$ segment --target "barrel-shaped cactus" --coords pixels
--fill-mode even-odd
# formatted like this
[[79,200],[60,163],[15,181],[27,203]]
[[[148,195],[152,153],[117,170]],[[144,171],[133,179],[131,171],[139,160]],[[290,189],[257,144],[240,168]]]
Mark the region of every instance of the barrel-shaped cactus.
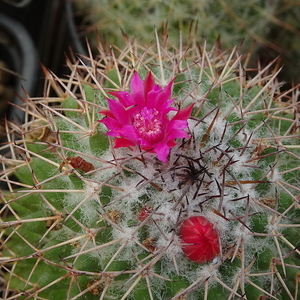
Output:
[[247,55],[241,56],[234,50],[222,53],[216,48],[210,50],[193,42],[178,49],[164,41],[160,43],[157,38],[157,43],[143,47],[135,42],[130,43],[121,51],[117,48],[108,53],[101,50],[98,57],[81,59],[73,65],[69,60],[70,75],[62,80],[46,70],[44,97],[24,99],[25,124],[7,123],[7,142],[1,145],[1,180],[8,188],[2,191],[2,247],[1,270],[6,286],[2,294],[3,299],[246,299],[299,299],[299,251],[299,180],[300,158],[297,89],[282,93],[276,79],[278,71],[273,69],[271,64],[262,69],[247,70]]

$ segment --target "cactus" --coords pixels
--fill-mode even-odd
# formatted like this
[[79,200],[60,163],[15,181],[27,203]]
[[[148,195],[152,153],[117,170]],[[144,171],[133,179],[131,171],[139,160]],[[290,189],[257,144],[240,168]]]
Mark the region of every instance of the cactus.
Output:
[[[282,93],[276,79],[279,72],[270,65],[263,69],[247,70],[248,55],[239,55],[236,49],[222,53],[216,46],[210,50],[194,42],[177,48],[166,40],[160,41],[156,37],[156,43],[144,47],[130,40],[124,49],[114,48],[107,54],[99,44],[99,55],[72,63],[67,60],[71,75],[61,79],[45,69],[44,97],[24,99],[25,123],[6,122],[7,141],[1,145],[1,180],[8,188],[2,190],[1,227],[2,247],[1,270],[6,286],[2,293],[2,299],[245,299],[299,299],[299,220],[299,118],[296,99],[299,92],[295,89]],[[152,139],[153,149],[146,144],[140,131],[142,112],[127,119],[125,126],[134,126],[140,137],[124,136],[122,124],[127,115],[140,104],[124,105],[132,100],[140,97],[141,92],[151,99],[155,93],[165,100],[165,115],[154,120],[161,130],[173,129],[163,134],[166,151],[161,151],[159,135]],[[151,121],[163,109],[148,108],[147,113],[152,109]]]
[[[106,36],[109,42],[119,46],[123,45],[122,31],[130,36],[134,35],[137,39],[145,42],[149,42],[153,40],[153,28],[164,31],[164,28],[167,24],[168,29],[167,33],[171,42],[177,43],[178,37],[178,30],[182,31],[182,38],[187,40],[190,27],[192,22],[197,29],[199,36],[206,37],[208,43],[213,43],[220,35],[225,47],[231,47],[246,39],[248,47],[253,39],[258,42],[264,44],[268,44],[265,38],[269,31],[272,24],[277,22],[275,21],[278,8],[285,12],[289,7],[288,3],[282,3],[282,1],[263,1],[259,0],[247,1],[247,4],[237,1],[226,1],[222,0],[202,1],[182,0],[164,1],[157,0],[149,1],[121,1],[116,0],[110,1],[80,0],[75,0],[74,3],[77,14],[82,15],[83,31],[87,33],[98,30],[100,34]],[[94,44],[95,36],[90,36],[90,41],[92,41],[92,45],[97,46],[97,40]],[[116,30],[116,26],[123,30]]]
[[[255,67],[258,57],[267,63],[279,56],[282,60],[283,69],[280,75],[281,80],[287,82],[290,87],[293,82],[300,83],[299,68],[299,46],[300,28],[299,24],[300,6],[298,0],[279,0],[265,1],[257,0],[237,1],[209,0],[199,1],[187,0],[183,1],[179,0],[168,1],[154,0],[150,1],[134,0],[123,1],[115,0],[106,1],[88,0],[74,0],[74,7],[77,15],[81,16],[81,21],[80,31],[87,35],[92,48],[97,52],[97,40],[94,33],[96,29],[103,41],[107,37],[107,42],[124,48],[124,41],[122,34],[134,35],[139,42],[150,43],[153,39],[153,27],[163,34],[167,34],[171,42],[177,45],[179,29],[182,33],[183,42],[187,42],[190,32],[194,32],[195,37],[204,37],[208,45],[213,45],[219,36],[224,50],[240,44],[245,52],[251,47],[253,48],[251,67]],[[117,26],[122,30],[116,30]]]

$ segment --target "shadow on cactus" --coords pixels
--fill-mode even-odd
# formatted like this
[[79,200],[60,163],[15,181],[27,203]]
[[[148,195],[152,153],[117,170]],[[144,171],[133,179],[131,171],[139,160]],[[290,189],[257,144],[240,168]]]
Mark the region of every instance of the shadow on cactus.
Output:
[[209,50],[195,43],[177,48],[165,41],[160,44],[157,38],[157,43],[144,47],[133,42],[121,51],[117,48],[108,53],[100,49],[99,58],[80,60],[73,65],[69,60],[70,76],[62,80],[46,70],[45,97],[25,99],[23,109],[26,113],[26,122],[22,125],[7,123],[7,143],[1,146],[2,181],[7,184],[7,191],[2,191],[2,248],[1,271],[6,284],[2,297],[6,299],[246,299],[299,299],[299,253],[299,164],[300,156],[297,96],[299,92],[295,89],[282,94],[271,64],[264,69],[257,69],[255,75],[246,68],[247,55],[242,57],[234,50],[222,53],[216,48]]

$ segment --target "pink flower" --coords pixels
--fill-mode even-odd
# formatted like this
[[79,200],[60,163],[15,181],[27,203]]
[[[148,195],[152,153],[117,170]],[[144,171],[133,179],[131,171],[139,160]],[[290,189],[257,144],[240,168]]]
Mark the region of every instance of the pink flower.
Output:
[[212,223],[208,221],[205,217],[199,216],[193,216],[184,220],[180,229],[180,234],[182,241],[182,249],[185,255],[192,261],[199,263],[204,263],[213,259],[220,253],[220,243],[219,234]]
[[[123,91],[109,93],[114,96],[119,100],[112,99],[108,99],[109,109],[99,112],[107,117],[98,122],[105,124],[108,129],[107,136],[116,137],[114,147],[117,148],[122,147],[139,146],[144,150],[155,152],[160,160],[166,163],[170,149],[176,145],[175,138],[187,138],[189,137],[185,130],[188,126],[187,120],[190,116],[193,105],[181,110],[178,110],[171,106],[175,99],[170,99],[174,80],[173,80],[163,89],[155,83],[151,71],[143,82],[136,71],[135,72],[130,83],[130,88],[131,92]],[[178,112],[170,119],[168,115],[171,110]]]

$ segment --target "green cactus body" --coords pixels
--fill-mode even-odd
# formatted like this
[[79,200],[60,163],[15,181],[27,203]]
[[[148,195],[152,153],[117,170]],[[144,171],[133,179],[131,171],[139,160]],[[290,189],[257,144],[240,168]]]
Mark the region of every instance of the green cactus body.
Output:
[[213,45],[219,37],[224,49],[239,45],[245,52],[251,47],[256,55],[252,55],[252,67],[256,66],[257,56],[264,61],[271,61],[279,56],[282,61],[283,69],[279,77],[292,87],[292,82],[299,83],[299,58],[300,52],[299,42],[300,26],[298,20],[300,12],[300,7],[297,0],[274,0],[270,1],[254,0],[245,2],[237,1],[211,0],[207,1],[181,0],[164,1],[158,0],[147,1],[143,0],[112,0],[108,1],[82,0],[74,0],[74,7],[77,15],[81,15],[81,28],[88,37],[93,49],[98,49],[98,39],[94,34],[96,28],[102,40],[107,39],[109,44],[113,44],[122,48],[126,46],[126,39],[122,38],[127,35],[149,44],[153,39],[153,28],[155,28],[177,46],[179,31],[181,32],[181,39],[185,42],[192,40],[191,35],[197,38],[204,37],[208,45]]
[[[299,279],[299,173],[298,116],[295,90],[290,93],[280,93],[275,73],[269,73],[271,67],[258,71],[254,78],[249,77],[242,58],[236,52],[220,53],[217,48],[210,51],[193,44],[177,49],[167,43],[138,49],[133,42],[120,52],[116,49],[113,56],[102,53],[98,62],[91,58],[90,65],[70,64],[72,76],[65,80],[47,76],[49,94],[41,99],[27,99],[24,105],[28,122],[22,125],[9,124],[8,143],[1,146],[3,171],[0,179],[7,184],[8,190],[2,192],[2,271],[7,287],[3,294],[4,299],[236,299],[297,299]],[[135,70],[144,78],[150,69],[158,85],[164,86],[176,77],[173,92],[176,106],[182,108],[194,103],[192,114],[189,120],[189,138],[177,139],[177,145],[171,149],[166,164],[158,159],[156,154],[141,150],[137,147],[113,149],[113,138],[107,136],[105,126],[97,121],[102,117],[97,113],[107,107],[108,91],[128,90],[130,80]],[[213,260],[200,264],[192,261],[184,255],[179,230],[182,222],[191,216],[202,216],[212,223],[220,238],[221,253]],[[56,90],[57,98],[50,97],[50,86]]]
[[[220,35],[227,48],[237,44],[246,37],[246,42],[249,47],[251,43],[250,39],[255,39],[258,43],[269,44],[265,39],[273,23],[275,23],[275,15],[283,23],[282,19],[283,12],[289,11],[287,3],[280,1],[267,2],[259,0],[254,0],[247,3],[247,7],[242,3],[238,1],[231,1],[231,2],[219,0],[203,1],[173,1],[167,2],[155,0],[151,1],[103,1],[101,4],[97,1],[91,0],[75,1],[75,8],[79,14],[83,14],[83,23],[85,23],[85,28],[93,26],[93,31],[96,27],[100,34],[109,37],[109,41],[119,46],[125,43],[122,34],[126,34],[148,42],[153,41],[153,36],[152,32],[154,27],[160,30],[165,34],[168,34],[169,38],[173,43],[177,43],[178,39],[178,29],[182,31],[183,39],[187,39],[191,31],[191,22],[196,27],[200,36],[205,36],[209,39],[208,42],[213,43]],[[95,38],[91,36],[91,40],[95,43]],[[168,32],[166,32],[165,26],[168,26]],[[291,25],[295,22],[289,22],[290,27]],[[277,12],[281,7],[281,13]],[[122,30],[116,30],[116,26]],[[97,47],[97,43],[93,46]],[[91,31],[90,28],[86,31]]]

